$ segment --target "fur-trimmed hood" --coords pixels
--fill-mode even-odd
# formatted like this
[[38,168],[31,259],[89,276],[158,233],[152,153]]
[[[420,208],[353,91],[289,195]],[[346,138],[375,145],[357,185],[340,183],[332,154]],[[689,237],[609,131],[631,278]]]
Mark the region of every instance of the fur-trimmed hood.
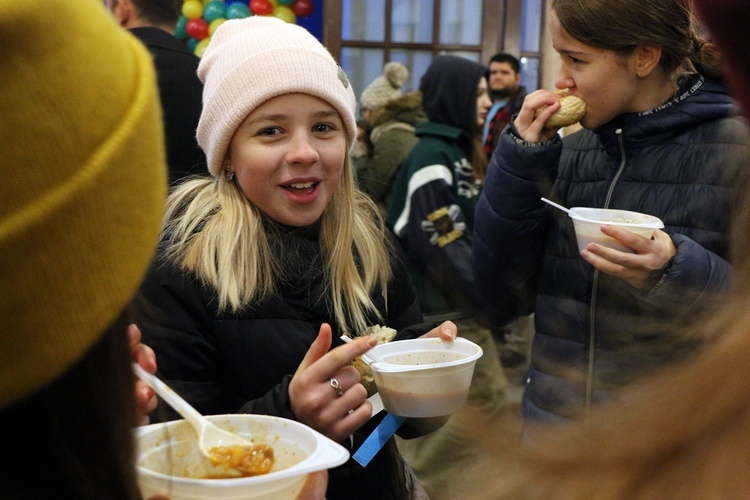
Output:
[[413,126],[427,120],[427,118],[422,108],[422,93],[417,91],[407,93],[396,99],[388,103],[373,110],[371,118],[371,125],[374,127],[390,121],[398,121],[407,123]]

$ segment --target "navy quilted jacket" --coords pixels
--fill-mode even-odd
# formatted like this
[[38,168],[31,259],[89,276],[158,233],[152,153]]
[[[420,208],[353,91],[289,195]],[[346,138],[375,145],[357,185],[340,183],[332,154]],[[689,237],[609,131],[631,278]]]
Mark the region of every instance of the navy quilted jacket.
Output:
[[[582,130],[566,138],[531,145],[520,139],[511,125],[504,132],[491,163],[476,213],[472,264],[480,290],[507,316],[535,312],[536,333],[522,407],[526,418],[553,420],[579,418],[589,405],[656,366],[677,357],[690,343],[679,326],[692,322],[700,309],[709,307],[709,297],[726,288],[732,271],[727,261],[729,220],[734,207],[735,187],[748,164],[749,148],[744,124],[734,117],[736,110],[724,86],[693,74],[682,86],[677,98],[654,110],[621,116],[596,130]],[[542,195],[567,205],[627,209],[661,217],[678,251],[665,269],[657,271],[640,291],[618,278],[597,271],[580,257],[571,220],[562,212],[540,201]]]

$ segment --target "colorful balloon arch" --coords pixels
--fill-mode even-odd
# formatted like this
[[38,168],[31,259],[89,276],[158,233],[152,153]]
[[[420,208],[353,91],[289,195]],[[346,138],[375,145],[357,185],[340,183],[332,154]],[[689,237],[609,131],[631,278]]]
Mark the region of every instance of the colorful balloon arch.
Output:
[[184,0],[182,7],[182,15],[175,26],[175,36],[186,44],[198,57],[202,56],[215,30],[228,19],[236,19],[248,17],[254,15],[273,16],[290,23],[296,23],[297,19],[309,16],[313,11],[313,0]]

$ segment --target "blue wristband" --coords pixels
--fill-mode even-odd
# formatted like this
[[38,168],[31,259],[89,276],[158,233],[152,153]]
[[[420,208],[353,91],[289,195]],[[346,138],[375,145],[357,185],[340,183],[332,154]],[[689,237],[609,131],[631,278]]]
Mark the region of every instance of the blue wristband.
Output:
[[397,416],[391,414],[387,414],[384,418],[366,439],[360,447],[354,454],[352,458],[365,468],[372,459],[395,433],[401,425],[406,419],[405,417]]

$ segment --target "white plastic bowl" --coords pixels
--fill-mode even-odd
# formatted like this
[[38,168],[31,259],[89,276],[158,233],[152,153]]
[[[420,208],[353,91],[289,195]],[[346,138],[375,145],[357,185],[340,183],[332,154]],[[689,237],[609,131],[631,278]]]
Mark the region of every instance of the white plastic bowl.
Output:
[[584,250],[588,243],[595,243],[624,252],[633,253],[632,249],[622,245],[616,240],[602,233],[600,227],[604,224],[619,227],[647,238],[651,238],[655,230],[664,228],[663,222],[657,217],[637,212],[623,210],[580,207],[574,207],[569,210],[569,215],[573,221],[579,250]]
[[382,399],[385,410],[392,414],[407,417],[436,417],[448,415],[466,404],[476,361],[483,355],[481,347],[470,341],[459,337],[451,342],[445,342],[437,338],[431,338],[396,341],[375,346],[370,351],[389,363],[385,364],[376,362],[371,365],[374,380]]
[[144,499],[156,494],[165,495],[172,500],[191,499],[295,499],[301,490],[309,473],[337,466],[345,462],[349,457],[348,451],[340,445],[312,429],[296,421],[263,415],[234,414],[207,416],[215,425],[251,439],[253,443],[272,445],[276,463],[269,474],[225,479],[206,479],[209,474],[226,473],[226,469],[216,468],[198,451],[196,431],[185,421],[181,420],[145,426],[135,429],[138,448],[137,465],[139,486]]

